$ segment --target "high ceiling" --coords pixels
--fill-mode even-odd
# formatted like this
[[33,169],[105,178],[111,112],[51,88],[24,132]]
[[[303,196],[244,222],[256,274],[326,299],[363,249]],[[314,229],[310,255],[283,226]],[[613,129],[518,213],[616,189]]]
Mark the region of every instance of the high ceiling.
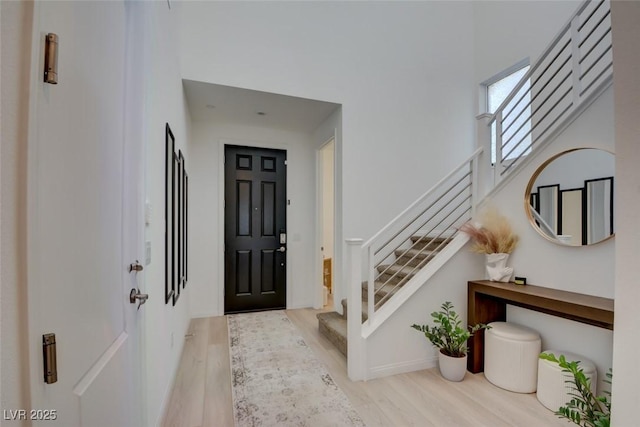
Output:
[[338,108],[339,104],[251,90],[189,80],[182,80],[192,120],[197,121],[204,121],[221,122],[253,126],[266,127],[311,133],[334,111]]

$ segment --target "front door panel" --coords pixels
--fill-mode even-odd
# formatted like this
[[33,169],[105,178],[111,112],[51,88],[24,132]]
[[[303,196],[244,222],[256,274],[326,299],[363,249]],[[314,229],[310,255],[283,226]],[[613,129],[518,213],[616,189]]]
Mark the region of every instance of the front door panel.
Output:
[[225,146],[225,313],[229,313],[286,308],[286,240],[281,244],[281,234],[286,233],[286,152],[282,150],[263,149],[235,146]]

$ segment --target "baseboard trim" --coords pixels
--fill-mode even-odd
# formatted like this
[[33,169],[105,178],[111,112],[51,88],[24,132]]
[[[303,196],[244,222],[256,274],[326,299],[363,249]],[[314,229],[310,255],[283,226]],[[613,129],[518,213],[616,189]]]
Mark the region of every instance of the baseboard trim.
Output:
[[[180,361],[184,350],[184,346],[185,340],[179,340],[180,344],[179,355],[174,365],[171,370],[171,376],[164,394],[156,419],[154,426],[158,427],[162,425],[168,413],[171,396],[176,383],[177,375],[180,365]],[[188,333],[191,322],[187,322],[186,330],[182,334],[183,336]]]
[[223,315],[216,312],[211,311],[209,312],[205,312],[195,313],[191,315],[191,319],[205,318],[212,317],[217,317]]
[[438,357],[433,357],[431,358],[423,359],[377,366],[369,368],[367,379],[368,380],[394,375],[437,367],[438,361]]
[[287,310],[299,309],[308,308],[314,308],[314,306],[312,302],[304,302],[302,303],[292,304],[287,307]]

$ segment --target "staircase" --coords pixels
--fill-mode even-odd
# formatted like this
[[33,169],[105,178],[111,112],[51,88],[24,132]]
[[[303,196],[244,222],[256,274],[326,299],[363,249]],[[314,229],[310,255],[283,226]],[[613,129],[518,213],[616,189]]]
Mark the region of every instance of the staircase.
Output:
[[366,242],[359,239],[346,239],[347,253],[345,258],[346,294],[351,300],[349,307],[351,313],[361,313],[362,319],[347,318],[346,300],[342,301],[344,316],[334,312],[318,314],[319,330],[346,355],[349,348],[347,363],[349,378],[353,380],[367,379],[369,367],[366,356],[369,337],[383,324],[431,278],[467,241],[466,236],[458,235],[458,227],[475,216],[477,206],[501,188],[565,129],[577,117],[613,83],[610,9],[608,0],[584,0],[577,10],[494,113],[479,116],[479,147],[471,156],[413,203]]
[[[411,242],[409,248],[399,248],[394,251],[395,262],[387,264],[381,264],[376,267],[377,273],[374,289],[374,306],[380,306],[403,287],[414,275],[440,252],[450,241],[451,237],[438,237],[430,238],[426,236],[415,235],[410,237]],[[341,300],[344,315],[334,311],[317,314],[320,333],[336,346],[341,353],[347,356],[347,298]],[[362,323],[368,319],[368,301],[367,282],[362,283]]]

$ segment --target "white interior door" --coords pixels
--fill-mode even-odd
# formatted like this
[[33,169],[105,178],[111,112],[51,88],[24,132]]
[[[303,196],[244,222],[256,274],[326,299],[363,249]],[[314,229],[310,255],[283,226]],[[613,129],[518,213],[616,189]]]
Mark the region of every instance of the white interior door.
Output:
[[[145,309],[129,302],[129,291],[143,283],[141,272],[129,272],[129,265],[142,256],[141,174],[141,138],[135,138],[143,123],[135,124],[137,106],[132,104],[136,80],[130,61],[132,40],[127,6],[119,2],[37,2],[34,14],[34,67],[28,171],[28,234],[30,349],[32,407],[44,412],[31,414],[45,419],[35,425],[86,426],[141,426],[142,422],[139,333],[139,319]],[[58,85],[42,83],[44,39],[48,32],[58,34]],[[43,377],[42,334],[55,333],[57,350],[57,382],[45,385]]]

